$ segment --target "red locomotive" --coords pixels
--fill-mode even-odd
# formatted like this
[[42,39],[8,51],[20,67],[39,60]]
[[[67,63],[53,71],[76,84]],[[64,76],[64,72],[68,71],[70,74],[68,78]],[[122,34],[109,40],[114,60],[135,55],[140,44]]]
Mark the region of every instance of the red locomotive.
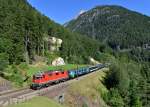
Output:
[[69,78],[68,73],[67,71],[48,71],[44,72],[40,72],[34,75],[33,78],[32,82],[35,84],[32,84],[31,88],[33,89],[37,89],[38,86],[38,90],[39,89],[43,87],[47,87],[52,84],[54,83],[58,83],[58,82],[67,80]]

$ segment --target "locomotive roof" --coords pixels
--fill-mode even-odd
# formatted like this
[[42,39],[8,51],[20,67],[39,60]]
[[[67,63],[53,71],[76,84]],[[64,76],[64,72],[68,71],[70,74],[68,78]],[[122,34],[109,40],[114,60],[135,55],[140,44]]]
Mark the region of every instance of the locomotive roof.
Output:
[[64,72],[61,70],[49,70],[51,71],[46,71],[43,73],[53,73],[60,72]]
[[42,72],[40,71],[35,74],[36,77],[44,76],[42,75],[46,74],[51,74],[59,72],[64,72],[61,70],[54,70],[56,71],[52,70],[48,70],[50,71],[44,71]]

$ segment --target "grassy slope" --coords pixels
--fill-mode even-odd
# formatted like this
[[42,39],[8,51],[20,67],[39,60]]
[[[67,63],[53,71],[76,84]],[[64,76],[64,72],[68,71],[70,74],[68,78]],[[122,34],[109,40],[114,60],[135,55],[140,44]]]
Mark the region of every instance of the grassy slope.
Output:
[[[88,76],[83,79],[81,79],[81,80],[71,84],[71,86],[70,86],[67,94],[66,97],[65,103],[70,107],[83,106],[85,102],[88,106],[89,105],[94,102],[95,102],[101,106],[101,107],[106,106],[102,99],[101,100],[101,96],[102,94],[107,92],[107,91],[106,87],[102,84],[101,79],[102,81],[104,76],[105,78],[105,73],[103,72],[98,72],[94,73]],[[94,106],[93,104],[92,106]]]
[[64,107],[55,102],[45,97],[37,97],[32,99],[31,100],[24,103],[21,103],[16,105],[8,106],[9,107]]

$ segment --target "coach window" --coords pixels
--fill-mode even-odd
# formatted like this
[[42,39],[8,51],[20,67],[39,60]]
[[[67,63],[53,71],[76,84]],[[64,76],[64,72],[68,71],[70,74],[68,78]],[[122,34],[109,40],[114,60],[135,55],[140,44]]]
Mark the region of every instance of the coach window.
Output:
[[64,74],[64,72],[60,72],[63,74]]
[[59,75],[59,73],[56,73],[56,75]]

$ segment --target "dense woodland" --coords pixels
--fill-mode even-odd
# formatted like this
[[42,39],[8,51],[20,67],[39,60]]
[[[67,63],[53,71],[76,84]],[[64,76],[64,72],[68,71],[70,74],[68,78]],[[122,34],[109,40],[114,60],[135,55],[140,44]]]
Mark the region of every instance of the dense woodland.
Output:
[[[80,26],[81,34],[76,33],[68,30],[62,26],[56,23],[40,13],[35,9],[25,0],[0,0],[0,68],[1,74],[6,71],[13,72],[12,79],[6,78],[12,81],[19,81],[21,85],[23,81],[20,73],[16,69],[16,65],[24,63],[31,64],[35,59],[36,55],[44,57],[52,56],[45,45],[46,38],[55,36],[62,39],[63,43],[61,48],[59,52],[52,53],[64,58],[66,62],[71,63],[80,64],[84,64],[88,63],[89,56],[93,57],[99,61],[109,63],[111,64],[110,69],[106,77],[103,82],[109,90],[108,93],[104,93],[102,96],[105,101],[109,105],[113,107],[148,107],[150,104],[150,58],[150,54],[149,50],[141,47],[137,48],[137,46],[141,46],[144,44],[149,44],[150,37],[149,24],[147,21],[150,20],[148,16],[142,16],[137,13],[132,13],[127,10],[123,8],[117,7],[110,7],[114,9],[109,16],[116,14],[120,14],[117,20],[115,15],[115,17],[110,17],[111,21],[107,21],[107,16],[98,16],[99,21],[97,22],[96,18],[91,20],[95,20],[94,24],[99,23],[98,25],[94,25],[94,27],[98,27],[92,32],[96,32],[94,34],[89,32],[92,29],[90,25],[83,24],[81,25],[86,25],[86,30],[84,26]],[[133,48],[128,51],[119,51],[115,48],[119,46],[121,48]],[[89,34],[98,39],[98,40],[95,40],[87,37],[85,32],[82,31],[85,31]],[[100,32],[96,35],[97,29],[100,29]],[[77,18],[82,20],[82,15]],[[97,7],[95,11],[98,9],[104,7]],[[92,10],[88,13],[93,14]],[[106,12],[104,9],[101,13]],[[89,21],[91,16],[88,15]],[[86,16],[86,13],[82,14]],[[113,28],[119,28],[117,30]],[[68,25],[68,27],[73,28]],[[76,31],[79,32],[79,29]],[[99,40],[104,42],[98,41]]]

